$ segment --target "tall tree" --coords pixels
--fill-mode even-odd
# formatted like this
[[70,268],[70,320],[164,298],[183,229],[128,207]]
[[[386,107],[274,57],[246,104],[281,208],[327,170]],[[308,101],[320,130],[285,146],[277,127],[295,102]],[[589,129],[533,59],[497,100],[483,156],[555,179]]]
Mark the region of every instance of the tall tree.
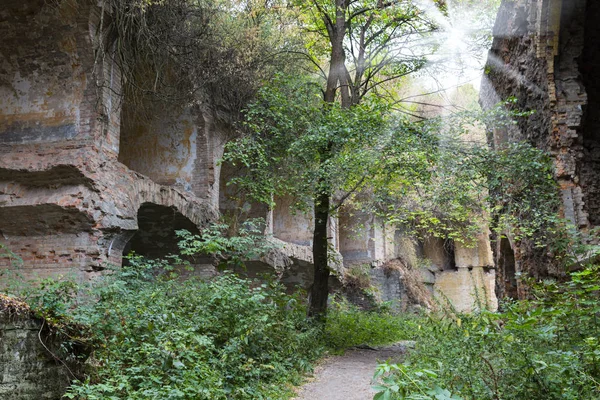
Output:
[[[424,65],[425,59],[414,47],[415,42],[434,29],[430,21],[426,20],[422,11],[410,1],[396,0],[311,0],[301,5],[308,17],[308,23],[316,35],[326,38],[325,50],[329,57],[329,68],[327,74],[321,69],[325,83],[323,92],[324,112],[328,112],[333,103],[338,102],[342,109],[348,109],[359,104],[370,92],[379,91],[384,84],[416,71]],[[314,220],[313,247],[314,276],[309,314],[318,317],[326,313],[328,294],[328,281],[330,274],[328,251],[327,226],[331,212],[342,204],[332,204],[335,191],[324,176],[320,176],[313,198]],[[326,168],[334,155],[334,140],[330,139],[317,150],[322,169]],[[315,65],[319,65],[316,54],[307,53]]]
[[[385,84],[417,71],[424,66],[426,54],[432,49],[423,43],[426,36],[435,30],[435,25],[425,17],[425,11],[409,0],[394,0],[390,1],[374,0],[310,0],[301,5],[307,30],[313,34],[312,40],[307,46],[306,56],[314,64],[319,66],[321,75],[325,82],[324,95],[325,103],[339,101],[343,108],[358,104],[367,95],[373,91],[382,96],[390,86]],[[324,61],[328,61],[327,73],[321,66]]]
[[[307,45],[302,54],[317,71],[318,79],[281,79],[262,91],[259,101],[249,109],[247,126],[250,135],[230,145],[227,159],[247,165],[251,172],[236,181],[256,192],[262,190],[258,198],[268,202],[272,194],[290,193],[302,197],[314,212],[313,252],[314,274],[309,314],[320,319],[326,314],[330,268],[329,261],[328,220],[353,194],[366,189],[370,184],[403,181],[413,183],[430,175],[429,167],[434,163],[436,143],[433,133],[423,126],[418,129],[404,119],[391,119],[388,106],[393,100],[394,82],[423,68],[431,48],[427,44],[427,38],[437,27],[425,17],[425,11],[409,0],[310,0],[300,4],[301,22],[306,31]],[[315,94],[315,87],[321,91],[321,100]]]

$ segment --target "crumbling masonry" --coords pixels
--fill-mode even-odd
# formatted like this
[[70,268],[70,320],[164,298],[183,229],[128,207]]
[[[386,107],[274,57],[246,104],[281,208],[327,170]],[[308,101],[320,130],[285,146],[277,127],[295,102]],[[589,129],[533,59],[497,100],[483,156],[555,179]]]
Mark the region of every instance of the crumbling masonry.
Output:
[[[600,225],[600,112],[600,81],[597,77],[600,70],[600,24],[600,3],[592,0],[506,0],[502,2],[495,26],[493,46],[490,52],[482,87],[481,103],[486,108],[511,96],[515,96],[521,109],[535,110],[534,114],[509,131],[496,130],[490,137],[490,143],[495,146],[510,141],[526,141],[550,153],[554,161],[556,179],[560,186],[564,216],[579,229],[587,231]],[[560,271],[553,269],[551,264],[537,265],[530,263],[531,251],[526,248],[520,248],[509,235],[507,239],[498,240],[495,244],[499,296],[523,296],[523,291],[515,277],[515,273],[528,272],[535,276],[559,275]]]
[[[99,273],[108,264],[121,265],[123,255],[132,250],[150,257],[165,255],[176,250],[175,229],[200,230],[233,207],[247,207],[251,214],[266,218],[269,232],[284,245],[280,256],[256,264],[256,268],[269,264],[285,268],[282,278],[286,283],[309,286],[311,278],[311,217],[291,212],[292,199],[278,199],[275,210],[260,209],[257,205],[235,204],[227,197],[226,173],[222,178],[219,162],[229,132],[208,109],[156,107],[141,114],[127,96],[122,97],[120,68],[109,58],[100,56],[97,31],[101,25],[102,7],[92,2],[68,0],[5,0],[0,9],[0,194],[0,242],[24,261],[20,272],[27,277],[72,274],[84,281]],[[494,272],[489,242],[484,232],[474,250],[433,240],[420,242],[404,236],[394,227],[386,225],[372,216],[346,210],[330,222],[331,244],[343,260],[343,268],[366,264],[384,300],[396,300],[407,295],[401,271],[383,268],[387,261],[401,258],[406,266],[419,271],[419,278],[433,292],[442,293],[460,309],[468,310],[475,306],[475,290],[485,293],[493,307],[495,298],[493,290]],[[12,269],[11,258],[0,258],[0,269]]]
[[[169,223],[174,227],[204,226],[216,217],[218,206],[211,195],[213,187],[218,186],[218,169],[207,167],[208,151],[216,140],[218,130],[209,128],[211,121],[193,119],[184,113],[173,123],[158,124],[161,115],[143,125],[121,124],[126,115],[120,96],[120,76],[118,68],[105,58],[98,58],[94,41],[94,31],[99,23],[101,9],[86,2],[65,1],[57,2],[8,0],[0,11],[0,134],[0,240],[23,259],[22,274],[43,276],[51,274],[73,273],[85,280],[109,262],[120,266],[124,248],[138,230],[142,214],[160,220],[162,231]],[[142,237],[134,243],[156,250],[156,242],[145,243]],[[140,141],[139,133],[157,125],[156,129]],[[0,266],[9,267],[7,259],[1,259]]]

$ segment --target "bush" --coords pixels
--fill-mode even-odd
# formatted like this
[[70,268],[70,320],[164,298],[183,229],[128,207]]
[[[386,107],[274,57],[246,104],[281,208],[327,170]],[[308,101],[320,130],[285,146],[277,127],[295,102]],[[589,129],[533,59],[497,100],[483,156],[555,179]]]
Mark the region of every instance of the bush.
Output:
[[415,328],[412,317],[393,314],[389,310],[363,311],[354,306],[344,303],[333,302],[329,309],[324,331],[324,339],[327,346],[333,353],[339,353],[351,347],[362,345],[375,346],[390,344],[405,339],[410,336],[410,330]]
[[319,330],[307,325],[305,307],[296,297],[286,295],[278,284],[252,282],[227,273],[209,282],[192,279],[182,281],[163,267],[166,263],[155,263],[133,258],[129,266],[102,277],[91,286],[79,289],[80,296],[67,296],[73,289],[73,283],[46,284],[29,292],[26,298],[43,311],[42,315],[58,319],[66,317],[90,328],[88,341],[95,349],[89,361],[94,367],[86,380],[74,383],[65,397],[75,399],[263,399],[287,398],[289,391],[287,382],[292,381],[311,368],[311,364],[322,352]]
[[572,274],[570,281],[564,284],[546,283],[535,290],[535,300],[506,303],[504,313],[485,312],[475,315],[455,315],[453,319],[424,318],[413,338],[417,341],[417,348],[403,365],[381,364],[375,375],[382,380],[376,399],[470,399],[474,400],[571,399],[583,400],[600,398],[600,304],[598,300],[600,289],[600,268],[595,266]]

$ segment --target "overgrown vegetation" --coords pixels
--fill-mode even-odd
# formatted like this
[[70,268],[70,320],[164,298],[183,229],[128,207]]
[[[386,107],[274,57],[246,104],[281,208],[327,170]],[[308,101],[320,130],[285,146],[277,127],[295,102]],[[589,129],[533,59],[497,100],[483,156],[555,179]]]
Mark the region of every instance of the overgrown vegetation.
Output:
[[225,274],[207,283],[193,278],[182,281],[162,265],[134,258],[130,261],[132,265],[102,278],[89,287],[77,287],[70,281],[47,281],[26,295],[26,299],[41,316],[57,321],[66,318],[88,328],[86,333],[72,340],[83,341],[94,348],[90,361],[90,374],[73,384],[65,397],[83,399],[236,399],[285,398],[289,393],[289,382],[296,382],[301,373],[310,370],[312,363],[323,351],[318,329],[307,324],[305,304],[297,297],[286,295],[278,284],[272,282],[258,283]]
[[329,310],[327,320],[323,332],[323,339],[328,349],[334,353],[340,353],[352,347],[361,346],[380,346],[385,345],[403,340],[410,336],[409,328],[413,325],[409,322],[413,319],[410,315],[401,315],[394,313],[383,305],[377,310],[365,311],[342,300],[333,302]]
[[240,112],[253,97],[264,80],[270,79],[274,71],[288,71],[292,52],[299,44],[294,16],[284,4],[276,1],[271,2],[204,0],[109,0],[102,2],[102,11],[95,27],[98,60],[106,59],[118,65],[123,83],[122,96],[130,109],[134,109],[138,118],[151,118],[154,107],[168,107],[175,110],[190,107],[212,111],[214,117],[228,123],[237,122]]
[[220,222],[211,224],[198,235],[192,234],[188,231],[182,230],[176,232],[181,240],[178,244],[182,255],[192,257],[198,254],[210,255],[214,258],[219,269],[224,269],[228,267],[235,269],[236,267],[245,268],[245,260],[256,260],[266,255],[276,247],[264,233],[265,221],[261,217],[246,220],[238,226],[235,233],[231,235],[231,226]]
[[375,399],[487,400],[556,399],[592,400],[600,397],[600,322],[599,316],[600,266],[589,266],[582,270],[571,274],[571,279],[566,283],[547,282],[536,286],[531,300],[505,303],[503,313],[484,312],[472,315],[450,314],[450,318],[427,317],[415,324],[412,337],[417,343],[416,351],[410,353],[406,362],[401,365],[381,364],[375,375],[382,380]]
[[[302,291],[289,296],[280,284],[270,280],[252,281],[227,272],[209,281],[192,278],[182,280],[177,272],[186,263],[177,257],[160,260],[149,260],[132,254],[126,267],[112,270],[89,284],[76,283],[74,279],[47,279],[26,285],[17,277],[19,285],[9,285],[3,290],[19,294],[30,306],[35,315],[43,319],[66,340],[63,345],[69,365],[81,366],[84,361],[87,367],[72,370],[77,376],[65,397],[76,399],[286,399],[292,395],[292,384],[299,383],[303,375],[311,370],[315,361],[327,351],[339,353],[352,346],[386,344],[404,337],[402,319],[382,309],[378,312],[364,313],[346,304],[335,306],[326,325],[316,325],[306,318],[307,310],[306,298]],[[241,237],[223,238],[221,225],[216,224],[201,237],[182,232],[181,248],[187,256],[203,252],[222,254],[221,260],[231,266],[238,266],[247,258],[251,247],[258,256],[266,239],[255,234],[255,223],[244,226]],[[77,353],[68,351],[76,347],[91,349],[90,359],[73,360]]]
[[[231,181],[248,192],[250,198],[273,206],[274,196],[289,196],[297,200],[298,207],[315,215],[315,223],[336,215],[343,208],[378,215],[382,221],[402,229],[405,234],[423,238],[434,236],[468,244],[488,228],[504,233],[509,229],[515,240],[535,238],[535,244],[548,245],[549,239],[564,234],[557,215],[559,198],[550,160],[546,154],[528,144],[509,144],[497,150],[490,149],[484,139],[471,140],[472,132],[485,126],[501,129],[531,115],[531,111],[507,111],[506,106],[512,104],[512,98],[489,111],[468,111],[418,122],[396,115],[387,103],[377,96],[363,98],[361,102],[348,107],[322,101],[317,83],[309,79],[281,77],[259,91],[258,99],[247,109],[245,125],[247,134],[226,146],[225,160],[244,169],[244,173]],[[313,314],[323,314],[326,308],[328,267],[326,262],[317,268],[312,292]],[[326,222],[319,231],[322,255],[327,255]],[[314,300],[315,291],[319,291],[319,301]],[[321,217],[317,218],[317,209],[321,209]]]
[[[217,117],[235,123],[242,108],[247,108],[240,138],[228,145],[225,160],[243,166],[245,173],[231,182],[247,190],[252,199],[273,206],[274,195],[294,196],[302,208],[315,212],[313,259],[316,266],[310,315],[323,318],[328,302],[328,219],[346,204],[374,213],[417,237],[435,236],[466,242],[484,226],[567,258],[575,240],[557,214],[560,203],[549,157],[528,144],[507,144],[491,152],[486,143],[467,143],[462,140],[472,125],[510,124],[529,113],[470,113],[421,121],[397,116],[399,90],[391,82],[423,69],[430,47],[421,45],[402,55],[412,41],[424,38],[439,27],[425,17],[417,2],[344,1],[280,2],[220,2],[188,0],[110,0],[104,3],[96,39],[100,56],[113,58],[122,70],[126,99],[142,111],[147,102],[166,102],[184,107],[210,107]],[[375,399],[491,399],[596,399],[600,397],[600,267],[590,265],[572,274],[568,283],[531,283],[531,300],[503,304],[502,313],[484,311],[468,316],[448,310],[444,316],[399,317],[384,309],[365,313],[345,303],[335,303],[323,325],[312,325],[302,293],[288,296],[277,282],[244,280],[228,272],[210,281],[180,278],[176,271],[183,263],[180,259],[146,260],[133,255],[128,265],[84,286],[71,280],[45,280],[35,287],[18,289],[37,314],[76,343],[92,347],[89,373],[75,382],[65,397],[75,399],[271,399],[290,396],[289,383],[297,381],[327,349],[337,353],[356,345],[380,345],[404,339],[414,339],[418,345],[403,365],[382,364],[375,374],[381,381]],[[197,236],[180,232],[182,255],[211,254],[221,264],[243,266],[245,259],[256,259],[273,248],[263,238],[261,224],[244,223],[233,237],[224,235],[227,225],[214,225]],[[370,287],[368,270],[357,268],[348,273],[346,284],[361,288]],[[311,74],[288,73],[291,54],[297,54]],[[434,1],[434,7],[445,13],[445,1]],[[425,297],[413,284],[413,298]],[[0,257],[14,258],[0,246]],[[306,39],[297,34],[303,28]]]

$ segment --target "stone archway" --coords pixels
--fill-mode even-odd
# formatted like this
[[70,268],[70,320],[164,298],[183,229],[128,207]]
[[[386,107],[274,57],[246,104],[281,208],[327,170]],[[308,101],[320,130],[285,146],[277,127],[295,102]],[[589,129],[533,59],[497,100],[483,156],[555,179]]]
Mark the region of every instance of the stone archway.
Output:
[[186,230],[196,234],[200,232],[195,224],[173,207],[168,207],[151,203],[142,203],[138,211],[138,229],[127,243],[123,251],[124,257],[131,252],[153,259],[164,257],[171,254],[179,254],[178,244],[179,240],[176,231],[181,230]]

